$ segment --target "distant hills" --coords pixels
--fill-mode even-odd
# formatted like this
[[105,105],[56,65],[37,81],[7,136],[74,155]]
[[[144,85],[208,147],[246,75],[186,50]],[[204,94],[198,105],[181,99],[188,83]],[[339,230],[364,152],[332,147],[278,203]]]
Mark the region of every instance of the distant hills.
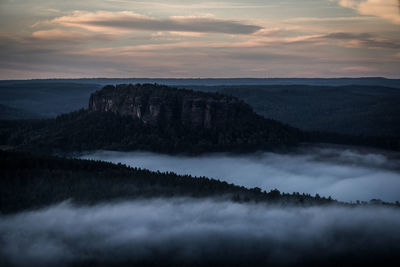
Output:
[[34,113],[30,112],[20,109],[9,107],[5,105],[0,104],[0,120],[16,120],[33,119],[37,119],[42,118],[41,116]]
[[88,99],[91,93],[101,88],[101,85],[69,82],[62,82],[34,81],[24,82],[26,81],[18,81],[8,82],[0,81],[0,104],[17,109],[21,109],[28,113],[36,114],[41,117],[50,118],[61,114],[70,112],[81,108],[87,105]]
[[103,85],[115,84],[157,83],[172,86],[202,86],[245,85],[307,85],[330,86],[362,85],[367,86],[383,86],[396,88],[400,88],[400,79],[391,79],[380,77],[362,77],[358,78],[92,78],[70,79],[48,79],[26,80],[10,80],[0,81],[0,86],[12,84],[38,83],[40,84],[47,83],[45,84],[58,83],[93,84]]
[[251,105],[258,114],[280,121],[307,131],[319,131],[332,132],[344,134],[370,136],[400,136],[400,89],[378,86],[339,86],[335,87],[329,86],[289,85],[279,85],[259,86],[236,86],[218,87],[219,92],[235,96]]

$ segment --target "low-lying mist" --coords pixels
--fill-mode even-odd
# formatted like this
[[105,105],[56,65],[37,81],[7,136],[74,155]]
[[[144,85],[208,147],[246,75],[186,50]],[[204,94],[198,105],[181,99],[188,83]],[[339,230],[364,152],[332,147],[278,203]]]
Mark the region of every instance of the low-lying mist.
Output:
[[342,261],[346,263],[368,263],[384,261],[387,266],[390,260],[396,260],[396,254],[400,249],[400,212],[396,209],[377,207],[359,207],[355,208],[335,206],[317,207],[285,207],[238,203],[213,199],[196,199],[179,198],[167,199],[140,200],[91,206],[75,206],[67,202],[40,210],[25,212],[14,215],[0,216],[0,265],[35,266],[45,266],[100,263],[104,265],[126,263],[181,263],[190,262],[207,263],[223,261],[237,264],[250,263],[266,263],[284,265],[324,261],[324,266]]
[[313,195],[317,193],[323,196],[331,196],[336,199],[344,201],[368,200],[376,198],[386,201],[400,201],[400,154],[369,150],[341,147],[308,147],[301,149],[295,153],[286,154],[270,153],[258,153],[243,155],[219,154],[211,154],[193,157],[183,156],[174,156],[145,152],[124,152],[100,151],[83,156],[83,158],[108,161],[116,163],[120,162],[130,166],[162,171],[171,171],[181,174],[188,174],[213,178],[248,187],[259,187],[267,191],[276,188],[284,192],[292,192],[309,193]]

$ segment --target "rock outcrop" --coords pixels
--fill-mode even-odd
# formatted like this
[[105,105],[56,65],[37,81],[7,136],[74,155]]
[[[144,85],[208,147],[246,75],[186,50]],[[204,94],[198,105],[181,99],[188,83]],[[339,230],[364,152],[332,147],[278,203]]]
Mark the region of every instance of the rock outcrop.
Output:
[[230,96],[218,94],[192,91],[153,84],[138,84],[134,85],[127,85],[107,86],[91,95],[89,103],[89,111],[111,112],[122,115],[127,115],[139,119],[147,124],[158,126],[165,125],[179,124],[195,128],[203,128],[207,129],[216,128],[221,128],[241,120],[249,116],[256,116],[250,107],[242,101]]

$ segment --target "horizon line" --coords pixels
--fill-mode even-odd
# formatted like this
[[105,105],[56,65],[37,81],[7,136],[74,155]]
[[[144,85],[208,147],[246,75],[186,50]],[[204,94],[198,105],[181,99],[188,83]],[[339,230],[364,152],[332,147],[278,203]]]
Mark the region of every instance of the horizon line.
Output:
[[16,79],[0,79],[0,81],[28,81],[49,80],[79,80],[102,79],[131,79],[166,80],[226,80],[245,79],[262,80],[285,79],[379,79],[396,80],[400,79],[400,77],[396,78],[392,78],[381,76],[360,76],[356,77],[342,76],[336,77],[261,77],[216,77],[192,77],[188,78],[172,77],[167,77],[161,78],[163,77],[86,77],[64,78],[55,77],[51,78],[38,78]]

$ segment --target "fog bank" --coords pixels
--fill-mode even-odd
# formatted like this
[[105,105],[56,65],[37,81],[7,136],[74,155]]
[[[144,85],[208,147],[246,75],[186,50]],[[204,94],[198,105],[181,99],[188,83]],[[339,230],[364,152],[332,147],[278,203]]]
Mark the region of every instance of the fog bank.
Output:
[[205,262],[219,260],[241,262],[251,262],[289,265],[295,263],[311,261],[333,263],[338,260],[363,261],[369,262],[394,259],[400,248],[400,212],[396,209],[373,207],[346,208],[342,207],[311,207],[307,208],[291,207],[286,208],[253,204],[243,204],[209,199],[205,200],[182,199],[172,199],[141,200],[93,206],[74,206],[68,203],[64,203],[41,210],[22,213],[10,216],[0,216],[0,264],[8,264],[24,266],[68,265],[78,263],[100,262],[104,264],[127,262],[166,261],[174,263],[191,262]]
[[116,163],[120,162],[130,166],[144,168],[156,171],[171,171],[181,174],[188,174],[213,178],[248,187],[259,187],[267,191],[276,188],[284,192],[305,192],[313,195],[317,193],[323,196],[331,196],[336,199],[344,201],[369,200],[373,198],[377,198],[387,201],[400,201],[400,154],[369,150],[341,147],[309,147],[301,149],[296,153],[287,154],[269,153],[256,153],[247,155],[211,154],[194,157],[165,155],[146,152],[124,152],[100,151],[83,156],[83,158],[108,161]]

